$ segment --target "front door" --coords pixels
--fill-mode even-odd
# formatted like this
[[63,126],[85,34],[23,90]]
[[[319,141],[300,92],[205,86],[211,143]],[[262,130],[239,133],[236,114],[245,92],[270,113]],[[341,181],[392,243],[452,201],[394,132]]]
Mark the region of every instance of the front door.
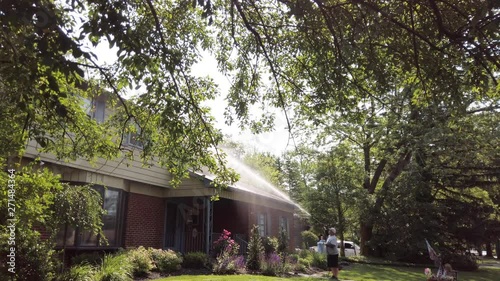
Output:
[[178,203],[174,202],[167,202],[166,207],[165,223],[165,227],[164,248],[182,252],[184,247],[184,222],[180,208]]

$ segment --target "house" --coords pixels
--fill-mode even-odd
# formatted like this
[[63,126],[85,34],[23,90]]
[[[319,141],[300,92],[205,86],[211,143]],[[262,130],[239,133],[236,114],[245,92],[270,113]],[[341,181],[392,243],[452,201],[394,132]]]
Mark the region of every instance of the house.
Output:
[[[300,208],[285,195],[255,174],[245,171],[241,181],[220,192],[218,201],[210,200],[216,191],[211,185],[214,176],[204,172],[194,172],[176,188],[172,188],[169,182],[171,178],[166,170],[157,165],[145,166],[138,160],[119,159],[111,160],[98,159],[94,164],[82,159],[69,162],[59,160],[50,154],[39,154],[36,142],[30,142],[25,153],[26,161],[39,157],[53,172],[61,175],[62,180],[71,184],[83,184],[92,183],[103,197],[103,206],[107,213],[103,218],[103,231],[107,240],[107,246],[99,245],[100,237],[78,229],[71,229],[59,232],[58,245],[74,251],[87,250],[111,250],[141,246],[176,250],[180,252],[209,251],[213,242],[224,229],[231,231],[235,240],[245,248],[252,225],[258,225],[261,236],[278,236],[280,227],[286,229],[290,238],[290,249],[296,248],[299,244],[295,234],[301,227],[294,218]],[[137,152],[141,149],[133,136],[125,137],[124,145]],[[105,112],[92,112],[90,118],[105,118]],[[245,170],[245,166],[238,162],[234,170]],[[103,104],[93,107],[99,110],[107,110]],[[232,157],[229,162],[235,164],[237,159]]]

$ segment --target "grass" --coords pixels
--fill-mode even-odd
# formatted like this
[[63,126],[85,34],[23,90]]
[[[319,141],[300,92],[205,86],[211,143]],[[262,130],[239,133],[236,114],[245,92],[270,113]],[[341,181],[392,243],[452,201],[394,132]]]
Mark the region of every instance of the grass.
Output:
[[[383,280],[392,281],[425,281],[424,268],[406,267],[396,266],[398,267],[363,264],[352,264],[340,272],[339,276],[341,280],[366,281],[379,281]],[[159,279],[155,281],[172,281],[176,280],[191,281],[242,281],[246,280],[255,281],[281,281],[286,280],[303,281],[328,280],[327,275],[325,271],[325,277],[294,277],[286,278],[270,277],[254,275],[227,275],[223,276],[213,275],[187,275],[171,277]],[[500,268],[496,267],[482,267],[478,272],[459,272],[458,277],[458,281],[490,281],[499,280]]]
[[[347,280],[364,281],[386,280],[395,281],[421,281],[425,280],[424,273],[424,268],[406,267],[397,266],[399,267],[362,264],[352,264],[352,265],[341,271],[339,276],[342,280],[347,279]],[[482,267],[478,272],[458,272],[458,280],[463,281],[491,281],[498,280],[498,276],[500,275],[500,268],[492,267]]]
[[282,281],[291,279],[297,281],[311,281],[318,280],[321,278],[314,278],[312,277],[308,278],[304,278],[292,277],[288,278],[272,277],[256,275],[191,275],[193,276],[186,275],[181,276],[177,276],[159,279],[154,281],[170,281],[179,280],[188,281],[186,280],[195,281]]

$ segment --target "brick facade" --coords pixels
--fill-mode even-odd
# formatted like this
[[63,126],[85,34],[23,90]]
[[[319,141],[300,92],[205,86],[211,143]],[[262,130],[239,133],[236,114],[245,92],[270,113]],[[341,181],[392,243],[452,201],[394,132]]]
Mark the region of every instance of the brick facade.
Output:
[[[242,234],[246,235],[249,231],[248,224],[248,215],[249,210],[248,203],[226,199],[223,198],[218,201],[214,201],[213,220],[213,232],[218,233],[222,233],[223,229],[225,229],[235,234]],[[216,237],[213,239],[217,239]]]
[[140,246],[158,248],[163,248],[163,240],[165,212],[165,202],[163,198],[161,198],[133,193],[129,193],[126,214],[126,220],[125,224],[126,228],[125,233],[125,247],[135,247]]

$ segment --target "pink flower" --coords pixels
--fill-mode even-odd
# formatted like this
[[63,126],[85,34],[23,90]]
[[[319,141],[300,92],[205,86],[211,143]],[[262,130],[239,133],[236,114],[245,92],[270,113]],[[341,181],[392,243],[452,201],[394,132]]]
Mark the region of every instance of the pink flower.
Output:
[[425,268],[424,272],[426,276],[430,276],[431,274],[431,270],[429,268]]

